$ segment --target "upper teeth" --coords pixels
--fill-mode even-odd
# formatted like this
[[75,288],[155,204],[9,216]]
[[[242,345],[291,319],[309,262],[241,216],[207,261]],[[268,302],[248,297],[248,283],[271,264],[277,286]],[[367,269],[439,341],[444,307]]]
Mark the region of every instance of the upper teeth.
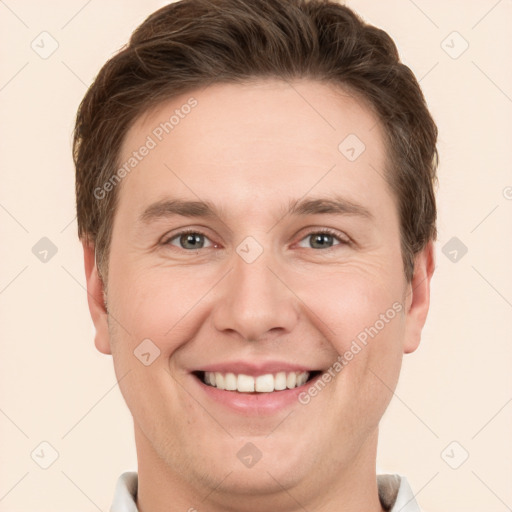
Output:
[[275,374],[266,374],[255,377],[242,374],[211,372],[204,372],[204,380],[206,384],[223,390],[243,392],[270,392],[291,389],[304,385],[307,381],[309,377],[309,372],[279,372]]

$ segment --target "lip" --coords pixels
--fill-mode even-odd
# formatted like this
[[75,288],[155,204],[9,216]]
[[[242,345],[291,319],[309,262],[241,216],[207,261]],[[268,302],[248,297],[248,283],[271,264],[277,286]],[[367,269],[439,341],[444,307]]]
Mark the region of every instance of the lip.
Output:
[[[300,387],[267,393],[244,393],[233,391],[221,390],[215,387],[207,385],[196,374],[191,374],[192,379],[208,401],[220,405],[223,409],[227,409],[243,416],[271,416],[295,405],[296,406],[300,405],[299,399],[299,395],[304,392],[320,378],[323,372],[320,373]],[[259,375],[260,373],[253,368],[254,373],[251,375]],[[217,369],[215,370],[205,369],[205,371],[224,371]],[[274,373],[268,370],[266,365],[265,370],[266,373]],[[298,368],[295,365],[292,370],[286,371],[294,371]],[[243,373],[238,366],[238,373]],[[282,364],[279,368],[284,371]],[[216,368],[216,366],[211,366],[210,368]]]

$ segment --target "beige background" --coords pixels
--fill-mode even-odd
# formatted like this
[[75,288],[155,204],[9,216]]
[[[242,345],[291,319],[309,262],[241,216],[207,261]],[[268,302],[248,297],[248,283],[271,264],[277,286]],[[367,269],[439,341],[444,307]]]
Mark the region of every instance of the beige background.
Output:
[[[117,475],[136,468],[131,419],[117,387],[110,358],[95,351],[84,286],[85,282],[74,209],[74,173],[70,150],[74,115],[80,100],[102,64],[125,43],[133,29],[150,13],[166,2],[134,0],[54,0],[49,2],[0,0],[0,175],[1,266],[0,271],[1,342],[0,349],[0,511],[108,511]],[[511,377],[512,347],[510,331],[512,316],[512,131],[511,0],[393,1],[354,0],[347,2],[367,20],[388,31],[396,41],[403,59],[417,74],[440,130],[439,238],[430,315],[419,351],[404,358],[403,373],[395,397],[383,419],[378,463],[379,471],[405,473],[423,508],[429,511],[500,512],[512,509],[512,392]],[[60,47],[44,60],[30,46],[46,30]],[[31,251],[42,237],[48,237],[59,251],[44,264]],[[455,236],[469,249],[453,263],[441,250]],[[43,440],[51,444],[60,456],[46,471],[36,463],[50,462],[51,449],[38,447]],[[470,457],[457,469],[450,468],[462,461],[466,451]],[[470,45],[465,52],[453,59],[464,47],[464,39]]]

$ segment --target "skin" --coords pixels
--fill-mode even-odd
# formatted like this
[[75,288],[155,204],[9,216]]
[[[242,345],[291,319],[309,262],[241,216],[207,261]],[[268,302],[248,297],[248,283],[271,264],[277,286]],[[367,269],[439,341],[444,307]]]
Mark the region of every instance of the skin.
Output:
[[[119,200],[114,219],[106,294],[94,262],[94,247],[83,243],[90,311],[97,331],[95,342],[98,351],[112,355],[119,386],[134,419],[139,479],[137,504],[141,512],[185,511],[191,509],[214,511],[380,511],[375,474],[378,425],[396,386],[403,355],[416,350],[429,307],[429,289],[434,267],[432,242],[416,257],[414,280],[407,284],[403,270],[397,202],[385,180],[386,150],[378,118],[363,102],[334,86],[306,80],[287,83],[274,79],[245,84],[219,84],[176,97],[143,116],[128,131],[119,160],[124,163],[159,123],[193,96],[199,104],[118,185]],[[279,360],[326,370],[365,328],[373,325],[396,302],[404,307],[306,406],[297,402],[271,415],[245,416],[207,398],[190,372],[207,364],[231,360]],[[284,215],[290,199],[332,197],[335,193],[368,209],[373,219],[344,214]],[[138,217],[152,203],[169,198],[211,201],[220,211],[216,218],[173,216],[142,223]],[[352,163],[337,148],[347,134],[356,134],[365,144],[366,150]],[[161,355],[147,367],[134,356],[134,349],[147,337],[157,345]],[[249,265],[235,250],[248,235],[261,245],[263,253]],[[205,235],[203,248],[191,249],[174,236],[186,227]],[[263,454],[261,460],[249,469],[235,455],[249,441]],[[318,248],[312,235],[326,227],[336,231],[336,236],[328,239],[331,248]]]

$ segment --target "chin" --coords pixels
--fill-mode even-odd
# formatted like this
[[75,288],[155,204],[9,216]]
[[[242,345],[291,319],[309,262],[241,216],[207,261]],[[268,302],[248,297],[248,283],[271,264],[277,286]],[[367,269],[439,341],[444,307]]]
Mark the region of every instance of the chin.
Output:
[[257,465],[251,468],[238,468],[234,470],[226,477],[226,473],[221,473],[224,480],[218,479],[217,483],[218,489],[228,494],[244,496],[257,496],[263,498],[283,491],[283,489],[290,489],[296,486],[306,476],[299,473],[305,472],[303,468],[285,461],[280,464],[274,464],[270,463],[265,465],[260,461]]
[[211,469],[216,468],[215,472],[209,471],[209,478],[216,477],[217,483],[225,492],[243,495],[269,495],[287,489],[292,488],[306,478],[308,473],[308,467],[312,470],[313,457],[310,449],[305,451],[298,446],[296,442],[279,446],[264,438],[254,438],[251,442],[250,438],[241,442],[236,441],[234,450],[230,450],[229,455],[218,453],[218,458],[210,458]]

